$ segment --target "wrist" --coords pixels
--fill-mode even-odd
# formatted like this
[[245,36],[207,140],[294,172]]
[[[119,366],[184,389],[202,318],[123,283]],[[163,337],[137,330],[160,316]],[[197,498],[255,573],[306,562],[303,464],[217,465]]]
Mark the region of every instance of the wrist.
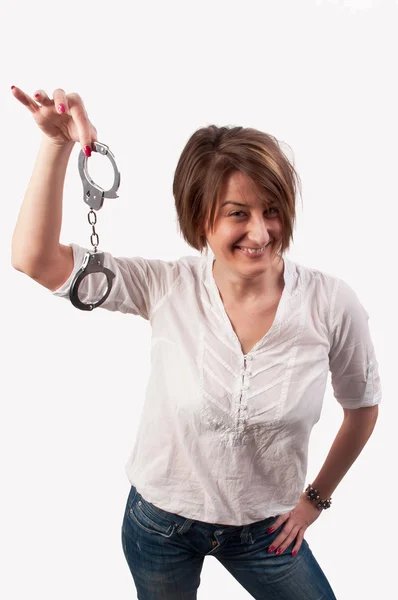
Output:
[[76,143],[72,140],[67,140],[63,142],[53,140],[44,133],[41,140],[41,145],[51,148],[61,153],[71,151]]
[[321,497],[319,491],[309,483],[307,487],[303,492],[309,502],[316,506],[318,510],[324,510],[330,507],[332,502],[332,498]]

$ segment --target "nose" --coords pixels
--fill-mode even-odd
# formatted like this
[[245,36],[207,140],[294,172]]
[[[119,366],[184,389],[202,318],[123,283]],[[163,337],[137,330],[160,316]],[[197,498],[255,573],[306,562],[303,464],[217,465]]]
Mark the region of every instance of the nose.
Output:
[[247,241],[247,245],[251,245],[255,247],[261,247],[264,245],[268,244],[271,239],[270,231],[272,227],[268,221],[261,215],[260,217],[253,216],[249,221],[247,228],[247,233],[245,239]]

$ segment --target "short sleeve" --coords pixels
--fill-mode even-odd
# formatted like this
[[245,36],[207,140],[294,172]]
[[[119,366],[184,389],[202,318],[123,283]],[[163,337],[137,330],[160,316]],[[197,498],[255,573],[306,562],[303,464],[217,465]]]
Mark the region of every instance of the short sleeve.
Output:
[[[154,309],[172,286],[178,277],[178,261],[166,261],[155,259],[147,259],[140,257],[114,257],[110,252],[104,252],[104,266],[110,269],[115,275],[109,296],[98,308],[141,316],[148,321]],[[107,289],[107,281],[105,275],[97,273],[84,278],[79,286],[79,299],[84,303],[96,301],[103,297]],[[69,300],[69,291],[77,271],[81,268],[87,249],[75,243],[71,243],[74,259],[74,268],[68,280],[58,289],[52,292],[52,294]]]
[[331,374],[331,381],[335,397],[343,408],[352,409],[371,406],[381,403],[382,394],[377,362],[368,324],[369,316],[353,289],[341,279],[336,279],[331,301],[331,318],[332,340],[329,355],[329,367]]

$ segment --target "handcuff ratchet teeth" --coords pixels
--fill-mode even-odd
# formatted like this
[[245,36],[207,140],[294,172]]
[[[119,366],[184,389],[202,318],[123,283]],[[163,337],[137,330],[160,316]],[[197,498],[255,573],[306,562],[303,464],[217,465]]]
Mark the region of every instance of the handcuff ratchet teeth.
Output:
[[[69,299],[75,307],[81,310],[90,311],[99,306],[107,299],[112,288],[112,284],[115,274],[109,269],[104,266],[104,253],[97,250],[99,243],[99,239],[98,235],[95,231],[96,215],[93,211],[102,209],[104,198],[116,198],[120,197],[116,193],[120,185],[120,175],[113,155],[108,146],[99,142],[93,142],[94,150],[109,158],[114,169],[114,182],[110,189],[105,191],[92,180],[87,170],[87,157],[83,151],[80,152],[78,159],[78,166],[83,185],[83,200],[90,208],[88,216],[89,222],[92,226],[91,242],[94,248],[93,252],[88,251],[85,254],[81,268],[76,273],[70,288],[69,295]],[[78,289],[80,284],[85,277],[94,273],[102,273],[106,276],[108,287],[104,296],[97,302],[85,304],[78,298]],[[93,237],[97,237],[97,242],[93,242]],[[89,219],[94,217],[94,222]]]

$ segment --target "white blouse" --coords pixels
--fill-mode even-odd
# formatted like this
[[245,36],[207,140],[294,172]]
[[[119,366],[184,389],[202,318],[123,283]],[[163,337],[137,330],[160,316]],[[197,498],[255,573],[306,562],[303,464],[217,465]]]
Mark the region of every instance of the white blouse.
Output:
[[[224,308],[212,271],[214,255],[210,248],[201,256],[186,256],[170,261],[137,257],[117,258],[104,251],[104,264],[116,275],[110,295],[99,308],[140,316],[150,321],[152,330],[151,371],[138,433],[133,450],[125,466],[127,477],[146,500],[163,509],[190,519],[225,525],[244,525],[293,510],[306,485],[309,434],[320,417],[329,369],[335,397],[342,407],[353,409],[381,403],[381,387],[376,357],[368,326],[369,316],[351,287],[341,279],[301,265],[284,257],[284,288],[272,327],[246,356]],[[103,274],[84,278],[78,290],[82,302],[97,300],[104,295],[107,285]],[[75,264],[69,279],[52,294],[68,299],[69,288],[87,249],[71,242]]]

